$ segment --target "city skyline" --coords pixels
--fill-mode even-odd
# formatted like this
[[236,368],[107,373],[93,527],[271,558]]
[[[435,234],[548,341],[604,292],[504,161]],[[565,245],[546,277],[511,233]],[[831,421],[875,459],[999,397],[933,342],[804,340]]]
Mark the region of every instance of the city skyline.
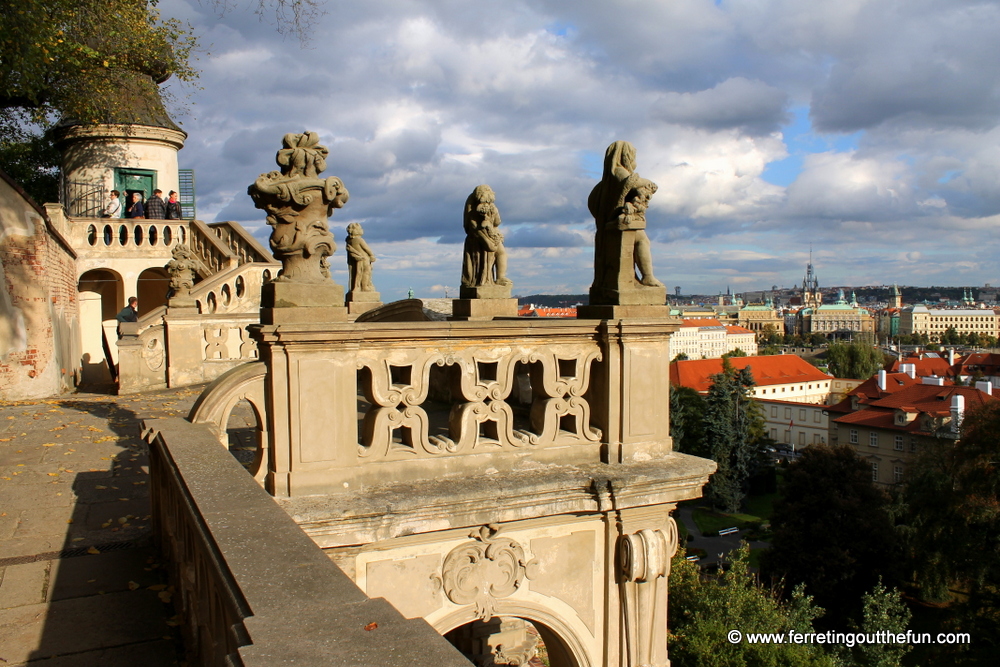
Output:
[[[745,5],[707,0],[670,3],[482,2],[374,2],[330,8],[314,25],[306,48],[239,3],[220,16],[215,6],[187,0],[164,0],[159,11],[190,22],[203,41],[201,89],[169,88],[189,106],[175,117],[190,135],[179,160],[197,173],[199,216],[206,220],[237,220],[265,240],[269,229],[245,192],[257,174],[274,169],[273,156],[285,132],[317,131],[330,150],[328,175],[340,176],[352,198],[330,221],[341,241],[348,222],[361,222],[377,256],[373,279],[387,301],[404,297],[411,286],[418,296],[443,296],[445,284],[457,291],[461,264],[461,204],[476,185],[488,182],[497,194],[516,293],[585,293],[590,284],[593,234],[585,198],[600,176],[604,148],[614,139],[630,140],[638,150],[638,173],[660,184],[648,214],[657,277],[688,292],[751,291],[767,285],[797,285],[813,245],[813,259],[825,284],[1000,284],[1000,244],[992,232],[1000,218],[1000,60],[990,31],[1000,11],[989,3],[797,3],[779,0]],[[335,280],[346,281],[342,248],[332,259]]]

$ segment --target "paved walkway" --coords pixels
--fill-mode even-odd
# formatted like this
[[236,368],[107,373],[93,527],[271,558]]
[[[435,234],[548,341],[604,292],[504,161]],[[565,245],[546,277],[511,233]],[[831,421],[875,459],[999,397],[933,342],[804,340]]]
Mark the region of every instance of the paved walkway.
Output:
[[185,416],[203,387],[198,387],[121,397],[95,394],[78,394],[45,400],[0,404],[0,666],[29,664],[39,667],[153,667],[180,664],[181,652],[170,592],[150,540],[150,513],[147,478],[148,464],[144,443],[139,438],[139,420],[149,417]]
[[[728,561],[727,555],[731,551],[737,549],[745,538],[747,530],[741,530],[726,536],[717,536],[707,537],[702,535],[693,519],[691,506],[682,506],[677,513],[677,519],[682,522],[693,539],[687,542],[686,546],[689,551],[696,548],[705,549],[707,556],[698,562],[703,566]],[[761,541],[751,541],[749,545],[751,549],[758,549],[769,548],[770,543]]]

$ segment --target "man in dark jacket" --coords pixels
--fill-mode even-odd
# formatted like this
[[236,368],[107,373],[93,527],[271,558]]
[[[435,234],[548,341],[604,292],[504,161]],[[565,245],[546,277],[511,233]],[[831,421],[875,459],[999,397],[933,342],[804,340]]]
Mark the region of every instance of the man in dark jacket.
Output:
[[166,215],[166,206],[161,196],[163,191],[155,189],[152,196],[146,202],[145,207],[146,219],[165,219]]
[[128,305],[119,312],[116,317],[118,324],[118,329],[119,337],[121,334],[121,323],[138,321],[137,304],[137,297],[132,296],[128,300]]

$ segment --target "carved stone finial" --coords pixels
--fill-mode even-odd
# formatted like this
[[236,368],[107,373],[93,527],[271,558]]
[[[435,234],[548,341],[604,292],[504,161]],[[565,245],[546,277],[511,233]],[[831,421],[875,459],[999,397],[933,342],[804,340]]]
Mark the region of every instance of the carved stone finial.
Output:
[[636,171],[636,150],[629,142],[615,141],[606,150],[603,177],[590,194],[587,205],[596,222],[595,251],[595,277],[590,292],[590,305],[663,305],[666,297],[665,287],[654,277],[649,239],[645,232],[646,224],[645,214],[650,199],[657,189],[656,184],[640,176]]
[[193,288],[197,269],[200,263],[196,256],[187,245],[178,244],[172,250],[172,259],[164,266],[170,276],[170,294],[167,305],[172,308],[181,308],[194,307],[196,303],[195,299],[190,296],[191,289]]
[[333,254],[336,247],[333,235],[329,231],[327,220],[334,208],[340,208],[348,201],[349,193],[338,177],[319,178],[319,174],[326,168],[327,148],[319,144],[319,138],[316,132],[305,132],[301,134],[288,133],[283,137],[283,148],[277,152],[276,161],[282,170],[261,174],[247,190],[256,206],[267,213],[267,224],[273,227],[269,242],[275,257],[282,262],[283,268],[275,283],[332,284],[325,258]]
[[506,276],[507,260],[503,234],[499,229],[501,221],[495,201],[495,194],[489,185],[479,185],[468,197],[465,204],[463,223],[467,235],[464,247],[460,297],[465,298],[510,298],[512,283]]

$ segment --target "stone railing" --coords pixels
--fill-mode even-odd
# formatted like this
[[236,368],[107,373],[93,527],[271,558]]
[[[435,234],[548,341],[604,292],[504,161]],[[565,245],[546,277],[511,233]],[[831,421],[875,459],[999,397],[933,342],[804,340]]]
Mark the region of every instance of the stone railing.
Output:
[[71,242],[74,248],[80,249],[88,257],[98,257],[121,258],[123,250],[127,252],[129,257],[170,257],[173,247],[188,242],[188,221],[70,218],[67,225]]
[[162,322],[143,327],[141,323],[123,323],[120,328],[122,332],[117,345],[119,366],[118,381],[120,394],[125,394],[167,388],[167,365],[168,361],[165,328]]
[[302,666],[410,664],[457,667],[469,664],[453,646],[422,619],[406,619],[384,599],[369,599],[247,474],[238,462],[216,443],[209,429],[176,418],[146,421],[150,455],[151,498],[156,539],[168,562],[190,665],[246,667],[293,663]]
[[205,223],[199,220],[191,220],[190,225],[190,248],[209,271],[210,276],[238,265],[238,259],[225,242]]
[[[524,461],[593,463],[647,459],[669,451],[668,402],[668,356],[660,349],[675,326],[665,322],[574,320],[502,320],[485,325],[477,322],[372,323],[262,326],[253,329],[255,338],[270,349],[268,373],[258,373],[261,394],[270,396],[267,432],[260,445],[269,451],[257,458],[269,461],[265,484],[274,495],[297,495],[365,487],[390,479],[399,482],[487,468],[510,471]],[[203,401],[216,406],[236,403],[231,397],[246,392],[247,378],[242,375],[221,379],[207,391]],[[191,420],[216,423],[222,440],[228,414],[217,408],[210,417],[196,407]]]
[[281,264],[275,261],[246,263],[231,267],[196,284],[189,295],[196,300],[198,311],[206,315],[229,313],[244,313],[249,312],[258,313],[260,305],[260,294],[262,285],[276,276],[281,268]]
[[237,257],[240,264],[255,262],[275,262],[269,251],[251,235],[247,230],[237,223],[226,221],[213,223],[208,225],[230,249]]

